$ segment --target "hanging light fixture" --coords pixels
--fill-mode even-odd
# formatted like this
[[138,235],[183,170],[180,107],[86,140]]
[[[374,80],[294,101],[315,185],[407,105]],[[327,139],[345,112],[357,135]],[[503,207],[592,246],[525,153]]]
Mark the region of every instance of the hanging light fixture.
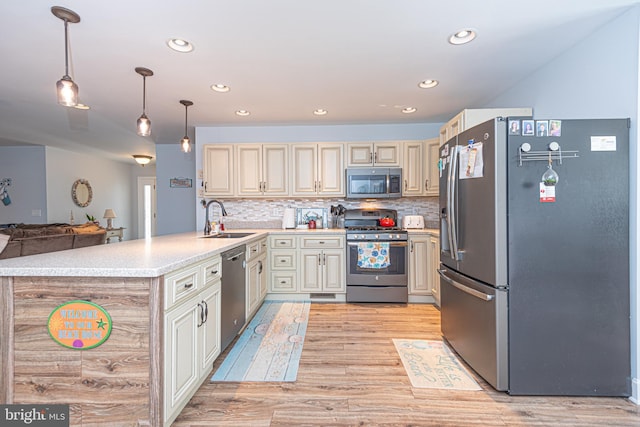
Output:
[[58,100],[59,104],[64,106],[73,107],[78,104],[78,94],[79,88],[69,75],[68,56],[69,45],[68,38],[68,23],[77,23],[81,21],[79,15],[72,11],[63,7],[57,6],[53,6],[50,11],[58,18],[64,21],[65,35],[65,74],[56,84]]
[[185,106],[185,134],[183,138],[182,138],[180,142],[182,151],[185,153],[189,153],[191,150],[191,142],[188,136],[187,129],[187,120],[188,114],[187,116],[188,108],[189,106],[193,105],[193,102],[188,100],[180,100],[179,102],[183,105]]
[[143,77],[143,110],[142,115],[138,118],[137,123],[137,134],[144,137],[151,135],[151,123],[150,119],[146,115],[146,77],[153,76],[153,71],[149,69],[142,67],[136,67],[135,71]]

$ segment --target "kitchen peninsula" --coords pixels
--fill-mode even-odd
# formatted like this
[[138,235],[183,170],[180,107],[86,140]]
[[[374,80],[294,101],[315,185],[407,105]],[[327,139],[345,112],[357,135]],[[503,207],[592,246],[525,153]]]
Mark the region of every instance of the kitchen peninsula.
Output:
[[[219,326],[215,318],[219,316],[220,276],[220,252],[239,245],[250,245],[267,237],[265,230],[250,230],[253,234],[240,238],[203,238],[201,234],[191,233],[164,236],[6,260],[0,261],[0,278],[2,289],[0,344],[1,359],[0,402],[7,403],[70,404],[71,425],[168,425],[209,373],[213,360],[219,355]],[[49,317],[59,306],[78,300],[95,304],[109,314],[112,327],[110,335],[101,345],[80,351],[60,345],[50,336]],[[177,350],[166,347],[173,337],[180,340],[173,345],[194,348],[198,363],[191,369],[182,365],[175,372],[168,368]],[[199,303],[208,300],[208,327],[200,328]],[[190,303],[196,308],[184,313],[179,322],[172,324],[169,319]],[[179,333],[195,320],[195,338]],[[197,344],[198,334],[204,334],[205,345]],[[178,333],[173,335],[169,329],[175,326]],[[205,361],[200,352],[207,352]]]

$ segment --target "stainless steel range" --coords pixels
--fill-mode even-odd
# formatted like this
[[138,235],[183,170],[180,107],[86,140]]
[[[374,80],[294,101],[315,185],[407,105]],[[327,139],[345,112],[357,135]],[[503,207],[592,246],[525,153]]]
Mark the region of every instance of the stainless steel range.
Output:
[[397,211],[389,209],[350,209],[345,212],[345,222],[347,246],[346,266],[347,302],[375,302],[406,303],[408,299],[407,232],[396,226],[390,227],[384,227],[380,225],[380,220],[384,218],[391,218],[397,226]]

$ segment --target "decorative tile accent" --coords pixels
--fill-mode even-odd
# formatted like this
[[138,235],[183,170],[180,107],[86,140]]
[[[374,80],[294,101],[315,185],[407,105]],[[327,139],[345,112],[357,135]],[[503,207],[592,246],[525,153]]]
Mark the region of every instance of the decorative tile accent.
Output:
[[[349,209],[375,207],[397,209],[399,223],[404,215],[422,215],[425,219],[426,228],[438,228],[438,218],[439,202],[438,197],[413,197],[396,199],[369,201],[347,200],[338,198],[330,199],[325,198],[319,199],[228,199],[223,201],[228,214],[223,221],[230,228],[280,228],[284,209],[288,207],[297,208],[309,208],[322,207],[328,209],[333,205],[341,204]],[[218,207],[211,205],[211,218],[215,219],[219,217]]]

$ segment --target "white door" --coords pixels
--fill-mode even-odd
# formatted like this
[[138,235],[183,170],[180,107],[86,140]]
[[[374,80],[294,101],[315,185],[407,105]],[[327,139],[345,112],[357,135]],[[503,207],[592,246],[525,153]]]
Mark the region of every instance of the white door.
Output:
[[156,177],[138,177],[138,182],[137,195],[138,205],[137,222],[138,238],[145,238],[155,236],[156,234],[157,215],[156,210]]

